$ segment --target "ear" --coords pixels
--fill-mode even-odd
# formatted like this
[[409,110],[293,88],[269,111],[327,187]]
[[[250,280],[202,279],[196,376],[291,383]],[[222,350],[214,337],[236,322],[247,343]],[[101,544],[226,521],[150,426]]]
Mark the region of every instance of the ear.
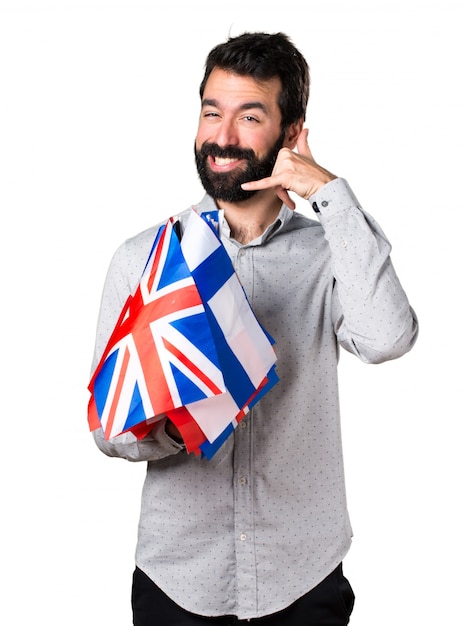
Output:
[[295,148],[297,143],[297,140],[303,128],[304,121],[301,117],[301,119],[294,123],[289,125],[285,132],[284,147],[290,148],[291,150]]

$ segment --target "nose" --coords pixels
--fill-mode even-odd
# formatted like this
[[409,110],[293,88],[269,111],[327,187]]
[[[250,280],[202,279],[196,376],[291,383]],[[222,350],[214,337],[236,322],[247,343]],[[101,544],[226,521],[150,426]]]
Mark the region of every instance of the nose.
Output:
[[222,147],[233,146],[239,145],[239,139],[237,131],[234,122],[223,118],[216,128],[215,138],[212,140],[217,144]]

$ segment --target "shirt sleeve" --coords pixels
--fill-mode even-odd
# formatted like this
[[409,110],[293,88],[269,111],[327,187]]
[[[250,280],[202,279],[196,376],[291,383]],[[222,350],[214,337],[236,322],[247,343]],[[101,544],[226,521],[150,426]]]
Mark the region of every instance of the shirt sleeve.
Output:
[[[91,371],[95,370],[103,353],[123,307],[128,297],[136,288],[149,253],[155,235],[155,231],[150,230],[142,233],[139,237],[125,242],[116,251],[110,263],[103,289],[97,325],[95,347]],[[132,461],[155,461],[182,451],[184,447],[172,439],[165,431],[166,418],[157,422],[149,435],[140,441],[130,432],[124,433],[107,441],[104,436],[102,429],[93,430],[94,441],[101,451],[108,456],[119,457]]]
[[335,280],[332,307],[333,323],[339,343],[366,363],[379,363],[400,357],[411,349],[416,340],[418,332],[418,322],[393,267],[390,256],[391,245],[379,225],[370,215],[363,211],[349,185],[344,179],[338,178],[323,187],[309,199],[321,222],[330,248],[333,272]]

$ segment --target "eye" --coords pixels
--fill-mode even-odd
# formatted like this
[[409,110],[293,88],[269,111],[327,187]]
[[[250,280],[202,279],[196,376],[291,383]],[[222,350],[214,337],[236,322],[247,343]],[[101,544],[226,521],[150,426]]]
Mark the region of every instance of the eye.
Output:
[[259,119],[254,116],[250,115],[247,115],[243,117],[243,120],[247,122],[254,123],[259,123]]

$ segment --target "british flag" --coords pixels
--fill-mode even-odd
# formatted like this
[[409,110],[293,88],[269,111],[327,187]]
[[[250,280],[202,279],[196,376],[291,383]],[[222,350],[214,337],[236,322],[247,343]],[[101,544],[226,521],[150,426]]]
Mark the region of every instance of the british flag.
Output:
[[218,224],[218,211],[200,216],[193,209],[180,242],[174,228],[175,221],[171,219],[159,230],[146,266],[135,293],[129,297],[90,384],[89,422],[91,430],[101,426],[107,439],[129,430],[141,438],[151,429],[154,421],[165,415],[172,419],[182,434],[188,450],[210,458],[216,451],[248,410],[277,380],[274,372],[275,356],[271,339],[255,318],[214,225]]

